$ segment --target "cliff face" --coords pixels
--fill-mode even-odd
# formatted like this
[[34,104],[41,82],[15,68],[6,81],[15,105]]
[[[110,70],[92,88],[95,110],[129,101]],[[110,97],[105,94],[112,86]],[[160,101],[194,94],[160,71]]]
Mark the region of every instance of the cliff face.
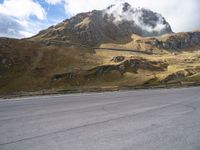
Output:
[[174,35],[169,36],[166,40],[162,40],[162,37],[161,40],[161,44],[158,46],[163,48],[169,50],[171,50],[169,49],[174,50],[184,49],[199,47],[200,45],[200,32],[190,32],[186,33],[181,33]]
[[194,32],[190,32],[180,33],[165,35],[160,37],[152,38],[145,39],[145,40],[141,42],[143,42],[159,49],[164,49],[170,51],[185,50],[199,48],[200,44],[200,31],[196,31]]
[[42,31],[31,39],[49,40],[49,39],[66,41],[71,42],[81,42],[82,44],[93,45],[99,44],[100,42],[121,40],[122,39],[129,39],[132,34],[136,34],[142,36],[156,36],[168,33],[173,33],[169,24],[161,15],[146,9],[133,8],[132,6],[127,3],[116,5],[112,5],[107,8],[103,10],[95,10],[91,12],[83,13],[77,15],[71,18],[66,20],[59,24]]

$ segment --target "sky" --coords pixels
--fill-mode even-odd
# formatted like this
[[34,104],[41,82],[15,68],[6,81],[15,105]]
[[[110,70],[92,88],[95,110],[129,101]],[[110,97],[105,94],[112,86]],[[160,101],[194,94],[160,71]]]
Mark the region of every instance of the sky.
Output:
[[112,4],[126,2],[130,3],[134,7],[141,7],[146,8],[159,13],[163,15],[170,24],[174,32],[183,32],[196,30],[200,29],[200,12],[199,14],[200,6],[200,0],[145,0],[0,0],[0,37],[6,37],[21,38],[28,37],[32,36],[36,34],[41,30],[58,23],[77,14],[81,12],[85,12],[90,11],[95,9],[100,10],[105,8]]

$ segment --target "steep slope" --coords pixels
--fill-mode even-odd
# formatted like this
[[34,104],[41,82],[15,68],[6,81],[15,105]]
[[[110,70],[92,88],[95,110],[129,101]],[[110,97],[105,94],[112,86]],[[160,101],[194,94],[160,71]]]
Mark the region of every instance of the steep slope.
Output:
[[93,50],[80,47],[76,46],[72,47],[53,45],[46,45],[41,42],[26,40],[21,40],[4,38],[0,38],[0,93],[6,93],[22,91],[35,91],[44,89],[49,87],[49,82],[51,78],[54,74],[81,68],[89,68],[94,66],[99,65],[98,60],[95,56]]
[[127,3],[121,3],[123,4],[112,5],[107,8],[103,10],[95,10],[90,12],[84,13],[79,14],[71,18],[66,20],[59,24],[42,31],[31,39],[36,40],[56,40],[74,43],[80,43],[92,46],[97,45],[103,42],[111,42],[126,41],[130,40],[131,35],[135,34],[143,36],[156,36],[168,33],[172,33],[171,27],[167,21],[159,14],[146,9],[135,8]]

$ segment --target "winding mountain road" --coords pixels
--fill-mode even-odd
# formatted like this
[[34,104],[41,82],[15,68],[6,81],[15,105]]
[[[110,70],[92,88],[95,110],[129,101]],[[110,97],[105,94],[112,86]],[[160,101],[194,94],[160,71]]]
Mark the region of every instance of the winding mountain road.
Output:
[[106,92],[104,93],[78,94],[50,96],[33,97],[4,100],[0,100],[0,150],[200,150],[200,87],[191,87],[193,88],[170,89],[143,90],[133,91]]

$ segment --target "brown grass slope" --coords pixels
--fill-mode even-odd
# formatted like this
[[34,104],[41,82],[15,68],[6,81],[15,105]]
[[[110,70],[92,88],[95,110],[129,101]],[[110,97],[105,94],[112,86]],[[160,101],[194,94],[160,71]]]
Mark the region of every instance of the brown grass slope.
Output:
[[[162,85],[167,86],[171,85],[198,84],[200,81],[199,74],[200,76],[200,68],[199,37],[199,32],[194,32],[173,34],[152,38],[132,36],[132,43],[130,42],[124,44],[102,43],[103,47],[108,46],[112,48],[124,48],[135,49],[143,51],[148,51],[151,49],[155,53],[151,55],[140,53],[122,51],[94,50],[94,49],[71,44],[51,42],[47,43],[42,41],[35,41],[27,39],[20,40],[4,38],[0,38],[0,94],[9,94],[14,92],[47,90],[56,89],[54,90],[64,89],[71,90],[76,89],[99,88],[108,87],[112,88],[117,87],[137,87],[158,86]],[[171,48],[160,47],[166,44],[165,43],[171,43]],[[181,43],[180,45],[176,43]]]
[[26,40],[21,40],[2,38],[0,41],[0,93],[5,93],[21,91],[34,91],[49,88],[49,81],[52,76],[57,73],[61,73],[67,71],[77,68],[85,68],[94,66],[98,65],[98,59],[95,59],[94,52],[90,49],[86,49],[82,47],[75,46],[73,47],[68,47],[59,45],[46,45],[42,43],[34,41]]

